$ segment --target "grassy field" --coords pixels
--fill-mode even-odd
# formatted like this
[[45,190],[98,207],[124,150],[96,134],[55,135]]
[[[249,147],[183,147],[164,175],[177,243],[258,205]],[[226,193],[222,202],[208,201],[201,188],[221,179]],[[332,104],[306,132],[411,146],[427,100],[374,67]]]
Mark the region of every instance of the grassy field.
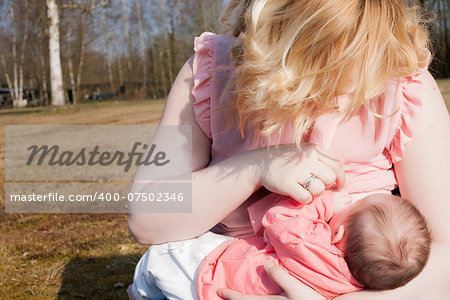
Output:
[[[4,126],[16,124],[151,124],[158,121],[164,105],[164,101],[120,101],[81,105],[54,110],[47,108],[0,111],[0,207],[2,211],[0,215],[0,299],[127,299],[126,288],[131,282],[135,264],[147,247],[137,245],[128,233],[125,215],[109,214],[5,214],[3,209],[4,199]],[[450,110],[450,79],[437,81]]]
[[120,214],[4,214],[4,126],[18,124],[149,124],[158,122],[165,101],[158,101],[133,101],[107,102],[82,105],[54,110],[50,108],[27,109],[0,111],[0,209],[0,299],[127,299],[126,288],[131,282],[135,265],[142,254],[146,251],[147,247],[138,245],[129,235],[126,224],[126,215]]

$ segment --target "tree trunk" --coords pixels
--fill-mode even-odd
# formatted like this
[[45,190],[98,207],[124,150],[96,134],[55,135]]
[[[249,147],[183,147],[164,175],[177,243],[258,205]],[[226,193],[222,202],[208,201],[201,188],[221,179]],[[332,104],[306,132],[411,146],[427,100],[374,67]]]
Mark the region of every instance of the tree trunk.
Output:
[[199,4],[200,22],[201,30],[202,32],[206,31],[206,26],[205,13],[203,0],[199,0]]
[[156,80],[157,76],[156,67],[156,57],[154,48],[153,43],[151,43],[150,52],[150,57],[152,73],[152,77],[153,81],[151,87],[152,95],[153,99],[157,99],[158,95],[157,86],[158,86]]
[[40,59],[42,74],[42,85],[43,96],[42,98],[43,104],[45,107],[48,103],[48,99],[47,82],[47,78],[45,61],[44,56],[44,51],[41,51]]
[[[77,89],[75,82],[75,78],[73,66],[73,62],[72,57],[73,59],[73,53],[74,52],[70,51],[71,52],[68,56],[68,66],[69,72],[70,88],[72,91],[72,99],[77,99],[78,96]],[[69,21],[67,25],[67,36],[70,38],[72,35],[72,19],[73,18],[69,17]],[[71,45],[70,49],[74,49],[73,45],[72,47]],[[70,100],[69,95],[67,95],[69,100]]]
[[72,92],[73,101],[75,101],[74,98],[75,100],[78,96],[77,89],[75,82],[75,78],[73,68],[72,58],[70,57],[69,56],[68,63],[69,72],[70,84]]
[[164,97],[166,97],[168,94],[168,88],[166,82],[166,75],[164,69],[164,62],[163,55],[162,51],[159,52],[159,56],[161,72],[162,85],[164,93]]
[[123,76],[122,58],[122,57],[119,56],[118,59],[118,66],[119,80],[120,86],[123,86],[124,85]]
[[19,98],[19,88],[18,80],[17,59],[17,37],[16,26],[14,26],[15,21],[15,17],[13,4],[9,1],[10,9],[10,13],[12,32],[12,44],[13,66],[13,100],[22,100],[20,99]]
[[[31,98],[31,99],[33,106],[36,105],[36,101],[35,92],[33,88],[30,92]],[[31,89],[34,85],[34,80],[30,78],[29,81],[29,86]]]
[[114,92],[115,88],[114,87],[114,79],[112,69],[110,54],[110,46],[106,23],[106,16],[105,12],[106,8],[104,6],[102,9],[102,18],[103,34],[105,43],[105,47],[107,52],[107,61],[108,75],[110,84],[111,92]]
[[[77,73],[76,86],[77,93],[76,98],[74,95],[74,104],[78,104],[77,103],[79,99],[79,94],[81,83],[81,79],[84,61],[84,39],[86,23],[87,16],[88,12],[87,10],[83,10],[82,15],[80,27],[79,38],[79,61]],[[87,0],[83,0],[83,6],[87,8]]]
[[60,36],[59,25],[60,25],[58,8],[56,0],[46,0],[47,7],[47,11],[49,22],[49,53],[50,73],[52,97],[52,105],[57,106],[61,106],[65,105],[63,85],[62,70],[60,54]]
[[142,9],[141,0],[137,0],[136,4],[137,8],[137,13],[139,29],[140,44],[141,58],[142,62],[143,82],[143,92],[145,99],[147,96],[147,83],[148,79],[147,70],[147,61],[145,51],[144,39],[143,34],[144,31],[143,24]]
[[132,75],[132,64],[131,59],[132,51],[130,35],[129,28],[128,16],[127,7],[127,0],[122,0],[122,13],[124,21],[124,30],[125,38],[127,46],[128,54],[127,66],[128,70],[128,78],[130,79]]
[[[164,31],[165,46],[166,50],[167,60],[168,65],[167,66],[168,70],[169,80],[172,84],[173,80],[172,63],[172,59],[170,51],[169,35],[166,21],[165,8],[165,0],[160,1],[160,10],[162,18]],[[164,95],[167,96],[167,95],[168,94]],[[166,86],[165,89],[166,91]]]
[[41,8],[41,18],[42,20],[44,37],[40,40],[40,59],[42,82],[42,92],[43,94],[41,100],[42,101],[44,106],[46,106],[49,104],[48,101],[47,78],[47,67],[46,63],[45,58],[46,47],[45,38],[49,36],[47,24],[46,11],[45,7]]
[[3,72],[5,76],[10,93],[12,99],[15,99],[14,90],[13,92],[14,87],[13,87],[11,79],[8,72],[5,60],[3,53],[0,53],[0,59],[2,66],[3,70],[4,70]]
[[19,90],[18,97],[19,99],[23,99],[24,78],[23,73],[23,67],[25,51],[26,46],[28,37],[29,27],[29,22],[28,15],[29,9],[28,4],[28,0],[24,0],[25,13],[24,20],[25,24],[24,26],[24,30],[21,48],[20,62],[19,65]]

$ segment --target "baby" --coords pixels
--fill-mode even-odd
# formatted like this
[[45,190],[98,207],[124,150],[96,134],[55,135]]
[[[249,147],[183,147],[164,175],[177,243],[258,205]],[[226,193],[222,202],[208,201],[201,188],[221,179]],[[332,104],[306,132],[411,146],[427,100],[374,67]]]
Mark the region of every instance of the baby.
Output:
[[220,299],[216,294],[218,289],[226,287],[247,294],[265,295],[281,293],[280,288],[272,282],[263,268],[264,261],[270,260],[284,267],[289,273],[327,298],[332,298],[342,294],[356,291],[362,288],[381,290],[393,289],[404,285],[421,272],[429,255],[431,238],[424,218],[411,203],[399,197],[386,194],[372,194],[350,205],[338,212],[333,213],[333,203],[345,199],[336,199],[343,195],[327,191],[309,204],[303,205],[285,196],[273,194],[264,200],[276,203],[264,215],[261,221],[253,220],[255,232],[259,232],[262,225],[263,235],[250,238],[232,240],[224,243],[211,252],[204,260],[198,271],[197,288],[199,299]]
[[271,194],[249,207],[249,213],[256,236],[240,239],[229,239],[209,232],[195,239],[154,246],[150,247],[149,253],[139,265],[151,260],[154,268],[136,267],[147,274],[145,283],[135,282],[132,287],[138,299],[220,299],[216,291],[221,288],[228,288],[247,294],[264,295],[281,293],[280,289],[268,276],[263,267],[264,261],[270,260],[284,267],[293,276],[325,297],[330,298],[346,293],[357,291],[363,288],[381,290],[396,288],[405,284],[420,273],[426,263],[430,250],[431,238],[424,218],[412,204],[402,198],[386,194],[372,194],[345,206],[351,198],[347,193],[327,191],[308,204],[300,204],[287,196]]
[[430,252],[431,236],[424,217],[415,206],[408,201],[396,196],[377,194],[366,197],[358,203],[332,218],[329,227],[334,228],[345,226],[346,232],[341,239],[342,243],[334,244],[344,251],[345,260],[353,276],[368,289],[381,290],[393,289],[404,285],[411,280],[421,272],[427,261]]

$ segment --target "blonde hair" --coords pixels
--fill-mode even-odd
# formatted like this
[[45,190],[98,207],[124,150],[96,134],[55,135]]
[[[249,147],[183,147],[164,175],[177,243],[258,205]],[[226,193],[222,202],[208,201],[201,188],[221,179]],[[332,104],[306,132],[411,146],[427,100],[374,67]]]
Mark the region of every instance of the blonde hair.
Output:
[[[273,137],[279,139],[287,125],[292,127],[295,141],[299,147],[303,136],[318,117],[327,112],[338,111],[349,117],[362,105],[367,105],[368,100],[382,93],[386,81],[391,78],[409,75],[425,64],[426,57],[420,57],[420,49],[428,46],[428,38],[420,8],[416,5],[409,5],[407,0],[231,0],[222,22],[229,26],[228,30],[242,42],[232,48],[232,56],[235,67],[234,75],[229,84],[233,85],[233,106],[237,113],[242,135],[246,126],[253,127],[256,135],[265,138],[270,142]],[[345,89],[350,76],[356,79],[350,100],[345,107],[339,107],[336,100],[340,90]],[[234,15],[234,22],[230,25],[230,20]]]

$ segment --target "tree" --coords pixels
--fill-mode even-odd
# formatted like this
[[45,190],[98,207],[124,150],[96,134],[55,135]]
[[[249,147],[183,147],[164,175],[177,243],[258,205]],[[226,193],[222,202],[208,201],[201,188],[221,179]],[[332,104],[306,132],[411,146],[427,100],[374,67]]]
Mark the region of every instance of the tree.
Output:
[[114,91],[114,78],[112,68],[111,60],[109,55],[110,45],[110,36],[108,30],[106,16],[106,9],[111,5],[110,1],[106,0],[102,0],[102,20],[103,36],[107,53],[106,57],[107,61],[108,76],[109,78],[110,85],[111,91]]
[[128,18],[127,0],[122,0],[122,13],[124,25],[124,33],[127,47],[128,57],[127,62],[128,72],[128,76],[131,76],[132,68],[132,60],[131,62],[132,50],[130,34]]
[[60,52],[60,29],[59,31],[60,22],[58,4],[57,6],[56,0],[46,0],[47,8],[47,13],[49,22],[49,26],[48,30],[49,34],[49,56],[50,74],[50,78],[52,97],[52,106],[61,106],[65,105],[64,94],[63,81],[61,61]]
[[[62,5],[62,8],[74,9],[81,10],[81,17],[80,22],[78,28],[78,47],[74,45],[69,46],[70,49],[78,49],[78,63],[76,77],[75,79],[74,72],[72,57],[71,55],[68,61],[70,77],[71,86],[73,95],[73,104],[77,104],[80,99],[79,90],[80,92],[81,81],[84,62],[85,46],[84,39],[87,23],[88,14],[96,8],[96,0],[84,0],[80,3],[75,0],[71,0],[70,4],[66,4]],[[72,33],[72,24],[71,17],[69,17],[68,31],[70,40]]]
[[[10,27],[12,38],[11,44],[12,66],[12,80],[11,78],[8,67],[6,63],[5,54],[0,49],[0,59],[10,93],[13,101],[19,105],[23,105],[20,101],[24,98],[24,74],[23,70],[24,66],[25,51],[27,44],[30,24],[29,19],[29,0],[25,0],[16,4],[9,0],[9,7]],[[18,41],[19,30],[20,32],[20,36],[23,40]]]
[[144,42],[144,38],[143,33],[144,35],[143,20],[142,5],[141,0],[136,0],[137,17],[139,26],[140,49],[141,58],[142,62],[143,84],[142,87],[144,96],[147,96],[147,83],[148,79],[147,72],[147,63],[145,47]]

